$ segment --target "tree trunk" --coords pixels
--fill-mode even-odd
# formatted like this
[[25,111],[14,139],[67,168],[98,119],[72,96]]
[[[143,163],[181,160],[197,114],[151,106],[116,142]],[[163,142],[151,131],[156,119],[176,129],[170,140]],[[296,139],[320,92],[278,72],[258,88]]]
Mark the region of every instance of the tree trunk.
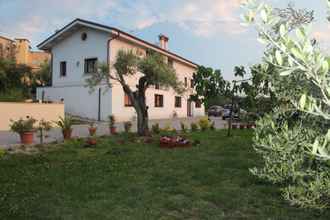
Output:
[[148,121],[149,121],[148,114],[148,108],[146,105],[145,99],[142,95],[142,97],[139,97],[136,103],[135,108],[137,115],[137,132],[139,136],[146,136],[149,130]]

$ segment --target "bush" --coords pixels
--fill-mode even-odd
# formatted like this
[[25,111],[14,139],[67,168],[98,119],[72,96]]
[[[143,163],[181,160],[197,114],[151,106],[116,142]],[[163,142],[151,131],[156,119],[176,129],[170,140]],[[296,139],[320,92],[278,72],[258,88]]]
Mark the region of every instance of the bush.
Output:
[[180,122],[181,131],[184,133],[187,133],[187,129],[188,131],[186,124],[184,122]]
[[198,122],[199,126],[202,131],[205,131],[209,129],[210,127],[210,123],[208,117],[205,117],[201,118]]
[[109,122],[109,127],[111,128],[115,127],[116,119],[114,115],[110,115],[108,116]]
[[198,131],[199,129],[198,125],[195,123],[191,123],[190,128],[191,126],[191,131],[194,132]]
[[215,126],[215,122],[212,122],[210,126],[210,130],[212,130],[212,131],[216,130]]
[[152,125],[152,132],[155,134],[159,134],[160,132],[160,128],[159,123],[156,123]]
[[0,160],[4,155],[5,157],[6,151],[5,150],[0,148]]
[[130,133],[131,132],[132,124],[131,122],[125,122],[124,124],[124,128],[126,133]]
[[22,102],[26,99],[30,97],[27,96],[23,94],[25,93],[21,90],[23,89],[8,89],[8,90],[4,92],[0,92],[0,101],[3,102]]

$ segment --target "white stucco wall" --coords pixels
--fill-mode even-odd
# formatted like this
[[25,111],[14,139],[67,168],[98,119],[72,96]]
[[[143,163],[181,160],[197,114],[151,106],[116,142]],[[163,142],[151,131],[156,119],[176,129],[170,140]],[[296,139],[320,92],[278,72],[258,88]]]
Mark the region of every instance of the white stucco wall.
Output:
[[[89,93],[89,90],[83,86],[74,86],[68,87],[53,87],[37,88],[37,99],[42,100],[42,93],[44,90],[44,97],[45,101],[60,102],[63,98],[65,106],[65,112],[75,115],[91,119],[98,119],[99,92],[97,87],[94,93]],[[101,86],[101,103],[101,120],[107,120],[107,118],[111,113],[111,101],[112,103],[111,89],[107,91],[105,87]]]
[[[110,34],[86,28],[83,28],[63,40],[55,45],[52,49],[53,58],[52,65],[53,78],[52,79],[53,86],[64,86],[81,85],[85,84],[86,75],[84,73],[84,63],[85,59],[90,58],[98,58],[99,62],[107,62],[107,42]],[[64,78],[60,76],[60,62],[66,61],[67,74]],[[87,33],[87,39],[84,41],[81,40],[81,35],[83,32]]]

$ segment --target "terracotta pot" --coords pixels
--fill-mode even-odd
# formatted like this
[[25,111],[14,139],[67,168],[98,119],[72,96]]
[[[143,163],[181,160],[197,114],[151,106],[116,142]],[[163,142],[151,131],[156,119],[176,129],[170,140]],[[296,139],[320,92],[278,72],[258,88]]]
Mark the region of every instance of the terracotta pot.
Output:
[[28,144],[26,145],[33,144],[34,142],[34,132],[25,132],[20,134],[21,143],[24,144]]
[[88,144],[92,146],[95,146],[97,144],[97,140],[95,139],[88,139],[87,141],[87,145]]
[[247,129],[252,129],[253,128],[253,124],[247,124]]
[[63,130],[62,132],[64,140],[66,140],[71,139],[72,133],[72,129],[68,130]]
[[245,127],[245,125],[244,124],[240,124],[239,128],[240,126],[240,129],[244,129]]
[[98,127],[90,127],[88,128],[90,136],[94,136],[96,134],[97,128]]
[[114,135],[114,134],[118,133],[116,131],[116,127],[110,127],[110,133]]

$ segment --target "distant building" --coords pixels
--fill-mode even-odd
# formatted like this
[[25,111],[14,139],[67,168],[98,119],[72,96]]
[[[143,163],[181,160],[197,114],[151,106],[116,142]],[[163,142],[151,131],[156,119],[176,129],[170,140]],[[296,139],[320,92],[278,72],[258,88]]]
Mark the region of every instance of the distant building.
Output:
[[15,60],[17,64],[24,64],[31,67],[33,71],[35,71],[39,70],[40,66],[43,62],[51,60],[50,59],[50,54],[42,51],[33,51],[31,50],[30,41],[27,39],[21,38],[17,38],[14,40],[1,36],[0,37],[0,59],[11,59]]

